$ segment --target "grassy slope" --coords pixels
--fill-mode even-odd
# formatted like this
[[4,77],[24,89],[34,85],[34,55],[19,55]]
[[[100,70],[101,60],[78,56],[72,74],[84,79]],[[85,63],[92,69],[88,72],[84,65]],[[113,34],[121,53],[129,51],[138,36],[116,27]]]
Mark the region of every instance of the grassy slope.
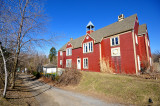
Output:
[[99,73],[89,72],[82,72],[83,76],[81,81],[80,83],[75,89],[82,92],[100,94],[104,95],[108,98],[114,99],[117,102],[131,104],[144,105],[148,104],[148,101],[149,97],[152,98],[152,99],[154,103],[152,104],[156,105],[160,104],[160,80],[153,80],[145,79],[134,77],[129,76],[125,75],[116,75]]

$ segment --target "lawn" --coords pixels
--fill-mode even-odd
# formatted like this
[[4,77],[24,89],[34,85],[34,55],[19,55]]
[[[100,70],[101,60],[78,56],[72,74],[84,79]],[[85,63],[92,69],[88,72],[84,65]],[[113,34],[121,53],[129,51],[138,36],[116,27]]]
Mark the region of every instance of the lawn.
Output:
[[75,90],[77,90],[81,92],[88,93],[96,94],[100,95],[104,95],[104,97],[109,98],[114,101],[117,102],[125,104],[144,105],[148,105],[148,100],[150,97],[153,101],[153,105],[160,105],[160,79],[154,80],[156,79],[147,79],[141,78],[134,76],[123,75],[113,74],[108,74],[92,72],[82,72],[82,79],[78,86],[75,87]]

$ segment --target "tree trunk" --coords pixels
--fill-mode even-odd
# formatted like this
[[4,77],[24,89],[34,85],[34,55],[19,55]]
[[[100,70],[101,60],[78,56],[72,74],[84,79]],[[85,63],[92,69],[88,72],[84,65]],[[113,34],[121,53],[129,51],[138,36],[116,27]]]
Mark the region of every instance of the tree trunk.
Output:
[[15,60],[14,67],[12,75],[11,85],[11,89],[13,89],[15,86],[16,74],[18,63],[18,59],[19,53],[17,53],[16,56]]
[[6,94],[8,82],[8,74],[6,66],[6,61],[4,56],[3,53],[1,46],[0,44],[0,50],[3,60],[4,64],[5,76],[5,83],[3,95],[4,99],[6,96]]

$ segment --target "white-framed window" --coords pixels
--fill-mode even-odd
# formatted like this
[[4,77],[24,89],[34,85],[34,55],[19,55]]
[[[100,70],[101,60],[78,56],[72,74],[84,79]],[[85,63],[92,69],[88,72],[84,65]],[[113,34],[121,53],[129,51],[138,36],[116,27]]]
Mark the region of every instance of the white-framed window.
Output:
[[72,59],[66,59],[66,67],[71,67],[72,63]]
[[139,55],[137,57],[138,63],[138,67],[140,71],[141,69],[141,65]]
[[138,38],[136,34],[135,33],[136,40],[136,44],[138,44]]
[[66,56],[68,56],[72,55],[72,48],[67,48],[66,51]]
[[116,37],[112,37],[111,40],[111,46],[119,45],[119,37],[118,36]]
[[84,69],[88,69],[88,58],[83,58],[83,67]]
[[62,51],[60,51],[60,56],[62,56]]
[[148,41],[148,47],[150,44],[149,39]]
[[62,65],[62,60],[60,60],[60,65]]
[[86,53],[93,52],[93,41],[85,43],[83,43],[83,53]]

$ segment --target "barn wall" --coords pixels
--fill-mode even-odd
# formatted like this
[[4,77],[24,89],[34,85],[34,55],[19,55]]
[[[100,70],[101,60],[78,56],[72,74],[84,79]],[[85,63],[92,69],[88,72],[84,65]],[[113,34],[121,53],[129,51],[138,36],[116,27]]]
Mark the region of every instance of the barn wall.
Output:
[[[110,37],[108,38],[103,39],[101,43],[101,48],[102,58],[106,58],[109,59],[110,66],[113,68],[115,73],[136,73],[135,68],[134,54],[133,43],[132,36],[132,32],[130,31],[131,32],[124,33],[120,35],[119,34],[120,45],[116,46],[111,47],[113,46],[110,45]],[[121,56],[113,57],[111,55],[111,48],[114,48],[116,47],[120,47],[120,52]],[[117,70],[114,69],[117,68]]]
[[[72,55],[70,56],[66,56],[66,52],[64,50],[63,52],[63,56],[60,56],[60,52],[58,52],[58,67],[61,68],[66,68],[66,59],[72,59],[72,63],[73,67],[76,67],[77,69],[77,58],[81,59],[81,70],[88,71],[100,72],[100,67],[99,63],[100,55],[99,48],[99,44],[94,44],[94,39],[93,39],[88,35],[86,35],[90,38],[87,39],[85,38],[83,42],[82,43],[82,44],[91,41],[93,41],[93,52],[87,53],[83,53],[83,47],[78,48],[74,49],[72,49]],[[83,66],[83,58],[88,58],[88,69],[84,69]],[[60,65],[60,60],[63,60],[63,64],[62,62],[63,65]],[[65,47],[68,48],[72,46],[70,46]]]

